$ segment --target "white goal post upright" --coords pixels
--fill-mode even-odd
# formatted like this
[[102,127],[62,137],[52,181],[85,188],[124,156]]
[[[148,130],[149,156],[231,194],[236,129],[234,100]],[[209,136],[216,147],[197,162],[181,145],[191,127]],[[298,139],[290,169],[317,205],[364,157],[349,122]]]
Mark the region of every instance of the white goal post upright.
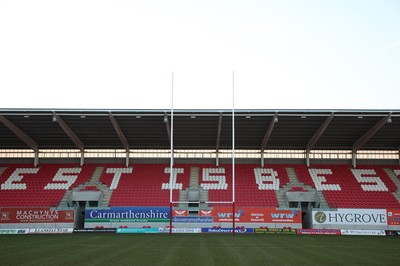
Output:
[[234,237],[235,233],[235,100],[234,79],[234,70],[232,73],[232,218],[232,234]]
[[174,117],[173,113],[174,101],[174,74],[172,71],[171,97],[171,122],[170,147],[171,151],[170,162],[170,184],[169,182],[170,195],[170,237],[172,234],[172,222],[173,210],[172,206],[173,202],[173,193],[172,180],[173,174],[174,154],[173,136],[174,128]]
[[[232,73],[232,201],[208,201],[203,203],[212,204],[232,204],[232,235],[235,236],[235,103],[234,80],[234,70]],[[192,202],[173,201],[173,180],[174,148],[173,142],[174,122],[174,74],[172,71],[172,77],[171,100],[171,111],[170,138],[170,147],[171,151],[170,162],[170,179],[169,183],[170,195],[170,228],[169,232],[170,236],[172,235],[173,209],[173,204],[180,203],[184,203],[188,204]]]

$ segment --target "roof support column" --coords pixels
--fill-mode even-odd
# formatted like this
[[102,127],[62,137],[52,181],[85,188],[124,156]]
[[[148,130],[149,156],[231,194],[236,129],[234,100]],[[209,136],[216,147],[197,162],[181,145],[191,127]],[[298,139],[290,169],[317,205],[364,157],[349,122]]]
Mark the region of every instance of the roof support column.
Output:
[[84,150],[81,150],[80,165],[81,166],[85,165],[84,164]]
[[264,167],[264,153],[265,152],[261,151],[261,167]]
[[34,167],[37,167],[39,163],[39,154],[38,150],[35,150],[34,153],[35,154],[34,159]]
[[39,151],[38,144],[30,137],[15,125],[5,117],[2,115],[0,115],[0,122],[2,123],[10,130],[21,140],[30,148],[34,151],[35,155],[34,159],[34,163],[35,167],[38,165],[38,161],[39,161],[38,157]]
[[126,150],[126,164],[125,162],[127,168],[128,166],[129,168],[129,162],[130,164],[129,157],[129,150],[130,149]]
[[111,112],[109,112],[109,117],[112,124],[121,142],[121,143],[126,150],[129,150],[129,144],[123,132],[118,123],[118,122]]
[[333,119],[334,117],[334,113],[332,112],[324,121],[309,141],[306,148],[306,164],[308,168],[310,165],[310,151],[314,148],[316,144],[327,128]]
[[73,131],[64,121],[61,116],[60,116],[54,112],[53,113],[53,122],[57,122],[66,134],[80,151],[81,151],[81,156],[80,163],[81,167],[84,163],[84,145],[77,135],[73,132]]
[[355,168],[356,168],[357,151],[353,150],[352,153],[352,167]]
[[[268,127],[266,131],[262,142],[261,145],[260,149],[262,154],[263,154],[265,150],[270,137],[272,133],[273,129],[275,125],[278,121],[278,117],[276,113],[271,119],[269,123]],[[263,167],[264,165],[264,160],[262,155],[262,161],[261,163]]]
[[371,128],[362,136],[353,144],[353,151],[357,151],[361,149],[364,145],[366,143],[381,129],[387,124],[388,119],[389,119],[391,114],[389,114],[385,116],[380,120]]
[[221,134],[222,126],[222,113],[220,112],[219,116],[217,132],[216,147],[216,166],[219,167],[219,150]]

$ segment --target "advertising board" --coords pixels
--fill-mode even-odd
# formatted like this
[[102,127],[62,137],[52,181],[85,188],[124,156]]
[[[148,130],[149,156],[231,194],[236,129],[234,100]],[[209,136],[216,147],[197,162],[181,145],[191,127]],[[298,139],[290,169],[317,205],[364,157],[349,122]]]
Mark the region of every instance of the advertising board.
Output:
[[296,229],[292,229],[274,228],[255,228],[254,231],[255,234],[296,234]]
[[385,231],[387,236],[400,236],[400,231],[391,230],[387,230]]
[[297,234],[310,235],[341,235],[341,231],[338,229],[297,229]]
[[125,222],[168,222],[170,218],[170,209],[167,207],[120,207],[122,208],[98,209],[90,209],[85,211],[85,222],[93,222],[97,223],[106,222],[114,222],[112,223]]
[[393,226],[400,225],[400,210],[392,209],[388,209],[387,212],[387,224],[391,226]]
[[188,216],[188,210],[173,210],[173,217],[184,217]]
[[[172,233],[201,233],[201,228],[172,228]],[[170,233],[170,228],[159,228],[159,233]]]
[[[231,228],[202,228],[201,231],[203,233],[233,233],[233,229]],[[246,234],[252,234],[254,233],[254,229],[252,228],[236,228],[235,231],[235,233]]]
[[386,226],[387,224],[386,209],[338,209],[334,211],[313,211],[312,214],[313,224],[324,225],[381,225]]
[[346,230],[342,229],[341,231],[341,235],[355,235],[372,236],[386,236],[385,230]]
[[180,223],[213,223],[213,217],[174,217],[172,218],[173,222]]
[[234,215],[232,212],[232,208],[228,207],[215,207],[211,210],[200,210],[200,216],[206,216],[213,217],[214,222],[233,222],[233,216],[236,222],[257,223],[285,223],[289,224],[302,222],[302,216],[300,210],[282,210],[275,208],[248,207],[236,207]]
[[0,235],[5,234],[27,234],[29,233],[29,229],[0,229]]
[[116,228],[75,228],[73,231],[73,233],[116,233]]
[[74,223],[74,210],[54,210],[49,208],[27,207],[17,207],[15,208],[0,208],[0,223]]
[[159,232],[159,228],[118,228],[116,231],[117,234],[122,234],[139,233],[157,233]]
[[73,228],[33,228],[29,229],[29,234],[66,234],[73,233]]

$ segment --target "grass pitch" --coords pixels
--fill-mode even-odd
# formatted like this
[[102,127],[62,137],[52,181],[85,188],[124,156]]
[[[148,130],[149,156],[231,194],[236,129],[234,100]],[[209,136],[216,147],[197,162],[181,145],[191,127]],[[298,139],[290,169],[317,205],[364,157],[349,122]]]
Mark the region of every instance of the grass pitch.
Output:
[[155,234],[131,234],[127,235],[105,234],[73,234],[69,235],[0,235],[0,265],[149,265],[296,265],[400,265],[400,237],[345,236],[275,235],[204,235],[176,234],[172,236]]

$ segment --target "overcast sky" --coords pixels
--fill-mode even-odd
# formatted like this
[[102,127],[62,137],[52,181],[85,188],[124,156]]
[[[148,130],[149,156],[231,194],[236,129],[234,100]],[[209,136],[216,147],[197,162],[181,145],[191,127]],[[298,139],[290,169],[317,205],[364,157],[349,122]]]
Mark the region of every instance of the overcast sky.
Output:
[[163,1],[148,1],[120,0],[112,1],[0,0],[0,74],[1,108],[89,108],[112,109],[162,109],[171,107],[172,71],[174,75],[174,107],[183,109],[221,109],[232,108],[233,70],[235,93],[235,108],[252,109],[400,109],[400,0],[313,0],[237,1],[233,0]]

